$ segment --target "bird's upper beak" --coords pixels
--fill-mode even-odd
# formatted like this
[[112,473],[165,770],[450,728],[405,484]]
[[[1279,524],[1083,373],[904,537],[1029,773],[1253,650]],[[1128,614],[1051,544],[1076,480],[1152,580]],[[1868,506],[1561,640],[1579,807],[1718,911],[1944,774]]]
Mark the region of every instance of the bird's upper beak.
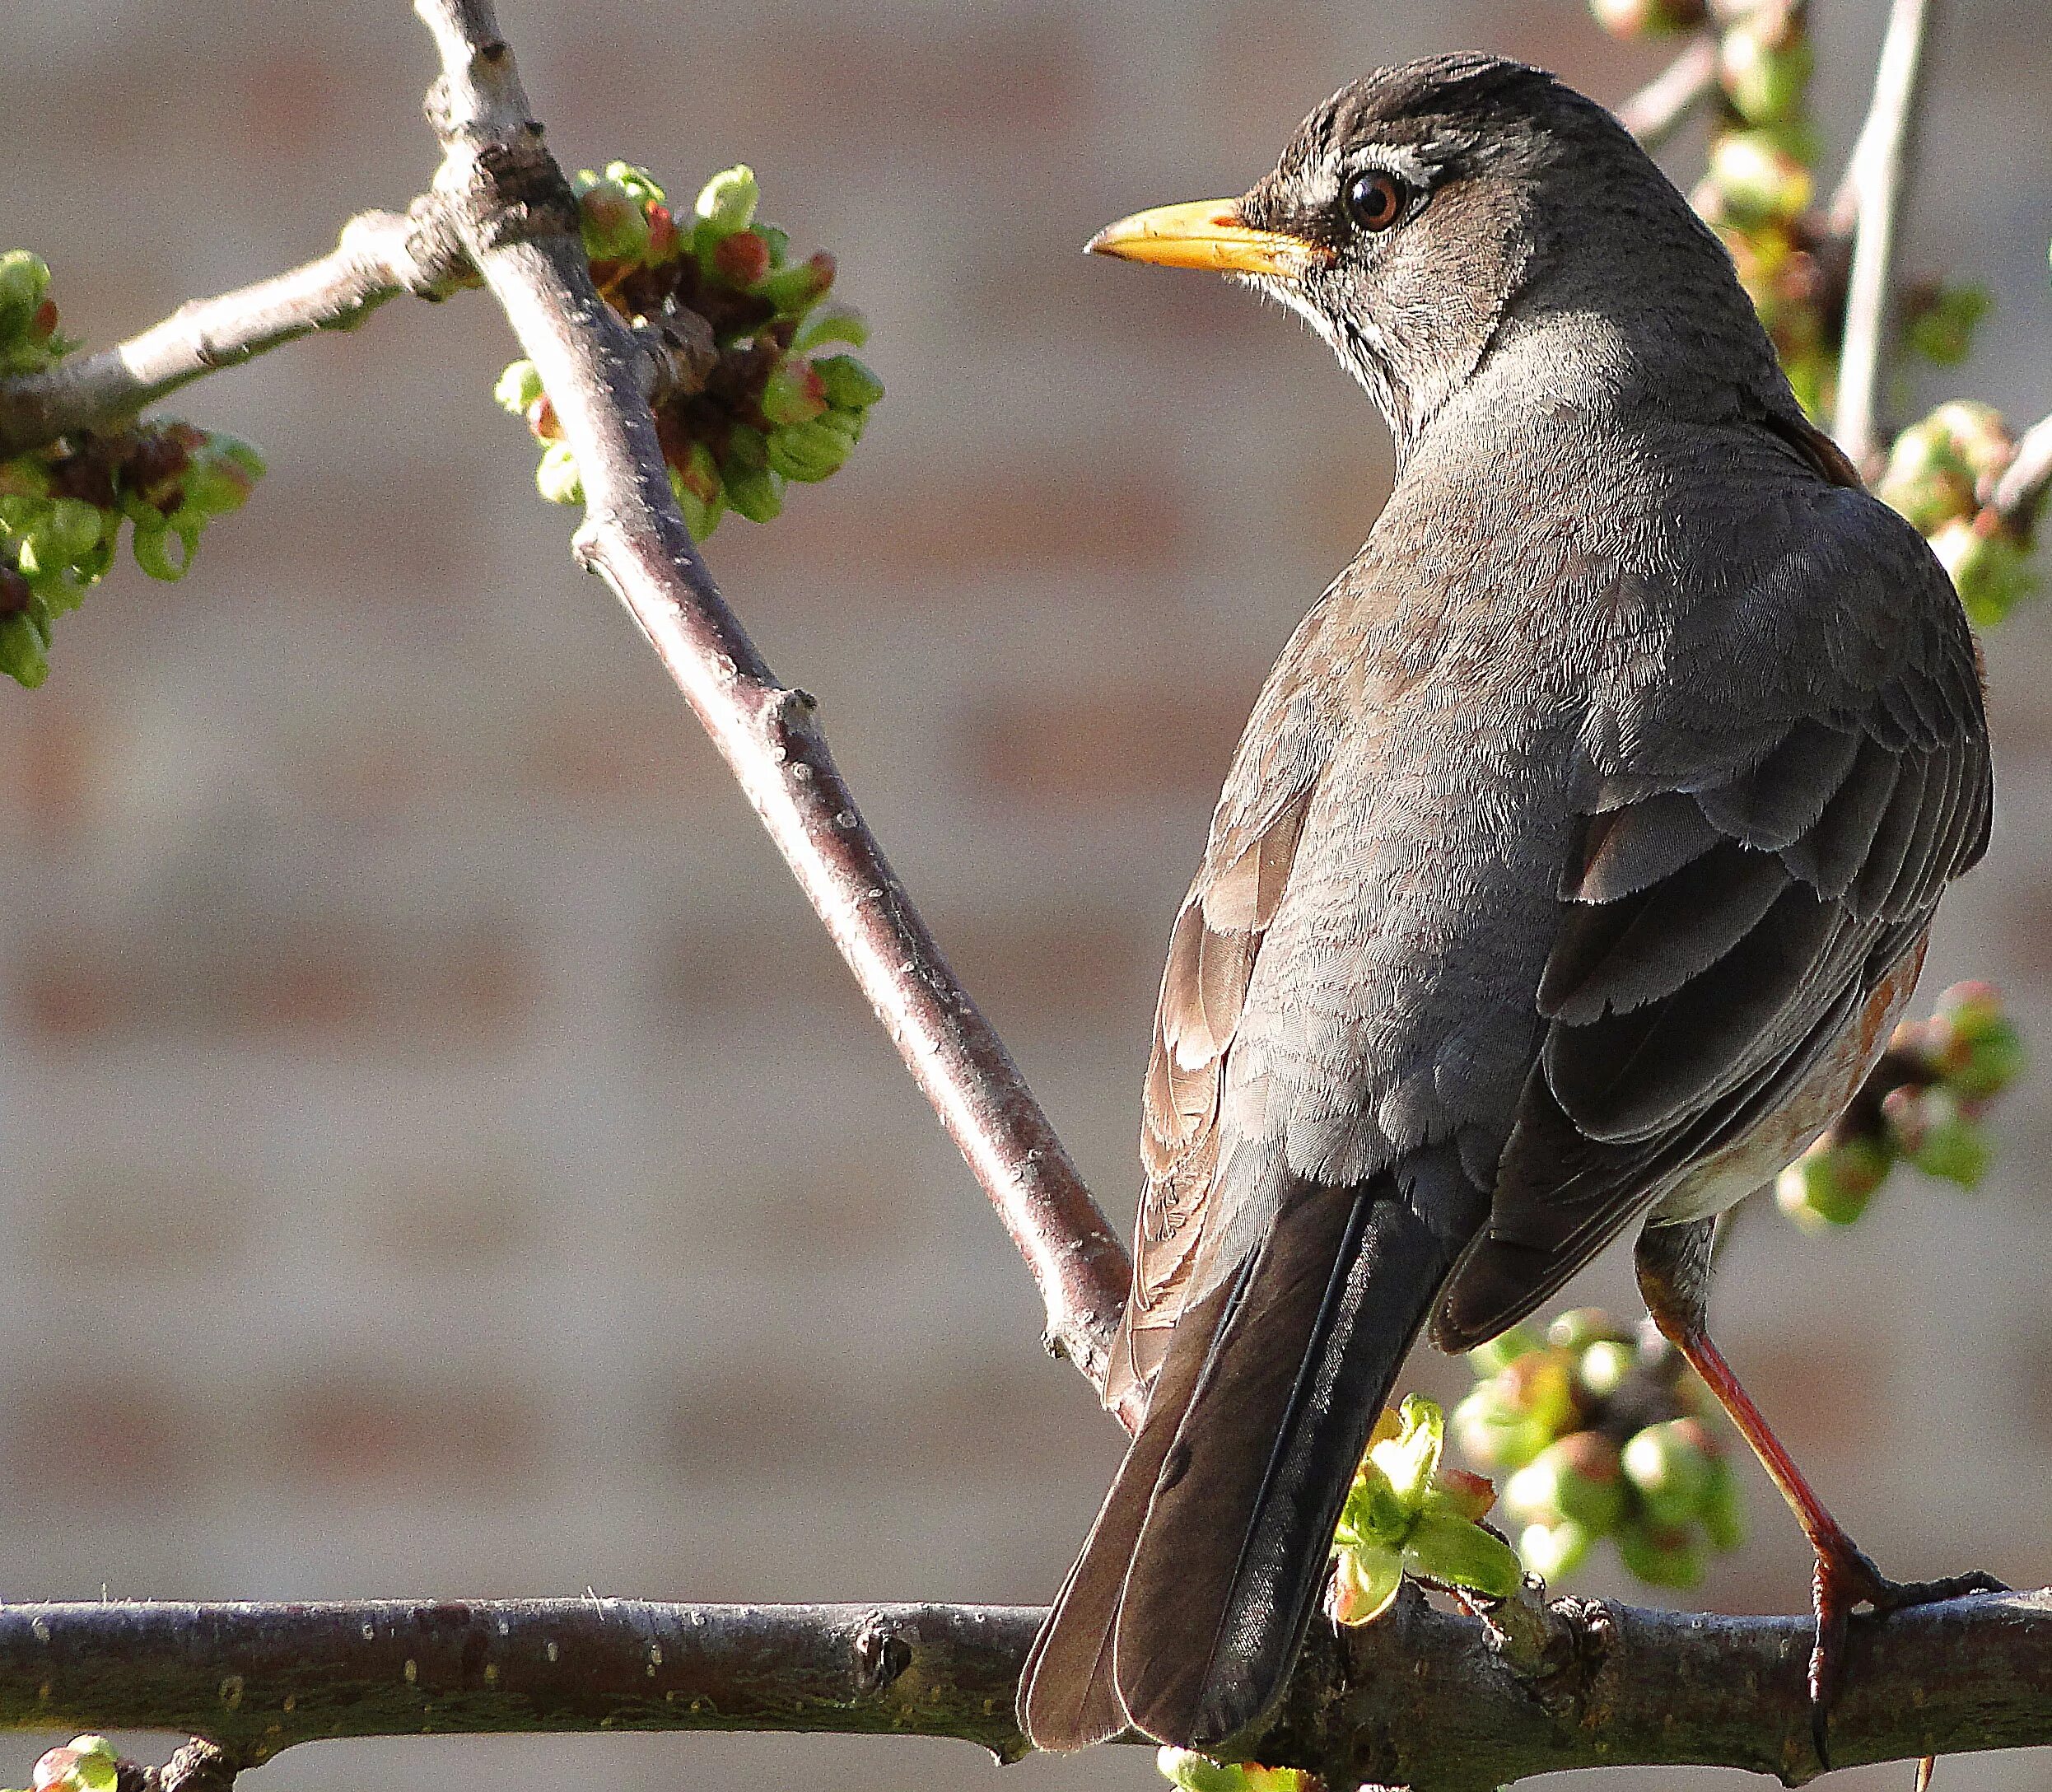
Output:
[[1331,250],[1287,233],[1255,229],[1243,220],[1237,199],[1205,201],[1160,207],[1127,217],[1102,229],[1085,246],[1089,252],[1167,266],[1246,274],[1298,277],[1310,267],[1331,260]]

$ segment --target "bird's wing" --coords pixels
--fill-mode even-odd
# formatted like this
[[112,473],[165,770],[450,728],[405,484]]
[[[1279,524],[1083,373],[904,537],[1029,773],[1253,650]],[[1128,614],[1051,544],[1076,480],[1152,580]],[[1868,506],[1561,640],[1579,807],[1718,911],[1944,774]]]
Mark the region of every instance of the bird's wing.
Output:
[[[1921,543],[1862,494],[1830,491],[1815,499],[1808,531],[1742,612],[1706,612],[1642,711],[1615,716],[1607,767],[1585,800],[1579,846],[1563,872],[1557,932],[1536,998],[1546,1029],[1499,1166],[1489,1224],[1449,1282],[1433,1332],[1446,1349],[1469,1348],[1532,1310],[1677,1176],[1789,1103],[1891,976],[1905,975],[1946,882],[1977,861],[1987,839],[1992,795],[1978,669],[1956,598]],[[1759,686],[1713,674],[1715,656],[1745,671],[1751,618],[1772,628],[1816,618],[1811,654],[1761,658]],[[1704,707],[1686,673],[1691,658],[1726,703],[1723,714]],[[1818,604],[1813,580],[1843,581],[1844,600]],[[1728,744],[1756,736],[1735,766]]]
[[1211,828],[1203,861],[1177,917],[1167,954],[1143,1098],[1140,1150],[1144,1182],[1136,1232],[1134,1282],[1105,1397],[1109,1402],[1151,1379],[1184,1306],[1218,1158],[1220,1110],[1227,1052],[1235,1036],[1255,963],[1292,870],[1304,815],[1322,768],[1328,696],[1313,679],[1291,676],[1293,665],[1314,665],[1332,623],[1329,601],[1306,617],[1262,693],[1245,730]]

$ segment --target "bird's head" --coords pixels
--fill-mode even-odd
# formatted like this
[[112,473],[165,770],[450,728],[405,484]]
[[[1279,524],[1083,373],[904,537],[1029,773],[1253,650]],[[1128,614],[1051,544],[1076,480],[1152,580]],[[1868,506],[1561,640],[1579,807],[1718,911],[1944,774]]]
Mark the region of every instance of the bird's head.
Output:
[[1238,198],[1162,207],[1112,223],[1088,245],[1097,254],[1238,275],[1304,315],[1387,413],[1401,448],[1487,363],[1509,354],[1530,362],[1513,377],[1572,397],[1579,385],[1657,390],[1668,404],[1686,404],[1688,383],[1781,385],[1778,367],[1723,250],[1664,175],[1610,114],[1537,68],[1491,58],[1462,54],[1383,70],[1343,88],[1304,120],[1276,167]]

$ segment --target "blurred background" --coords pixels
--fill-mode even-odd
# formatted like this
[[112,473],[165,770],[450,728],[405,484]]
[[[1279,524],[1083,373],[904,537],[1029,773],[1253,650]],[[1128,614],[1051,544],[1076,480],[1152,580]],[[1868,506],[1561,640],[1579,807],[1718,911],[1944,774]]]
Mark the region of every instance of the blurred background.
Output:
[[[487,395],[510,340],[486,299],[391,306],[355,336],[304,343],[184,394],[180,408],[261,442],[273,471],[175,588],[124,567],[60,628],[49,685],[0,704],[0,1594],[9,1598],[604,1594],[678,1598],[1045,1600],[1059,1583],[1118,1455],[1119,1436],[1070,1370],[1042,1356],[1030,1282],[739,796],[623,613],[567,559],[568,516],[536,500],[530,442]],[[705,0],[691,7],[527,0],[501,9],[553,144],[571,166],[627,156],[683,189],[745,157],[798,249],[831,246],[890,392],[851,466],[765,530],[728,520],[710,559],[774,666],[820,695],[831,739],[888,852],[1122,1228],[1131,1214],[1137,1089],[1162,946],[1241,718],[1287,632],[1367,531],[1390,476],[1381,424],[1304,330],[1219,282],[1084,259],[1092,229],[1140,205],[1239,191],[1331,88],[1376,63],[1471,46],[1538,60],[1615,102],[1665,61],[1602,35],[1576,0]],[[1998,1115],[1999,1169],[1977,1197],[1902,1174],[1858,1229],[1821,1240],[1751,1213],[1719,1286],[1723,1344],[1857,1537],[1905,1576],[1980,1566],[2029,1586],[2052,1579],[2052,605],[2022,610],[1988,646],[2002,791],[1993,852],[1942,917],[1925,990],[1975,973],[2009,989],[2041,1066]],[[403,203],[430,175],[427,41],[403,6],[270,0],[17,0],[9,7],[6,240],[48,256],[68,329],[99,347],[172,309],[320,253],[353,208]],[[2052,406],[2050,45],[2041,0],[1951,0],[1942,13],[1904,268],[1984,279],[1999,302],[1970,363],[1896,394],[1898,417],[1956,394],[1992,399],[2021,427]],[[990,1782],[965,1744],[828,1738],[593,1737],[321,1744],[262,1770],[257,1788],[713,1784],[936,1789]],[[1799,1608],[1808,1552],[1747,1461],[1756,1541],[1716,1566],[1701,1598],[1735,1611]],[[1865,104],[1883,0],[1816,0],[1819,100],[1837,168]],[[1159,1785],[1143,1751],[1015,1768],[1028,1791]],[[2043,1786],[2052,1759],[2012,1754],[1946,1764],[1947,1788]],[[1575,1293],[1638,1313],[1615,1257]],[[1410,1384],[1450,1395],[1467,1372],[1425,1352]],[[25,1780],[41,1739],[7,1742],[0,1780]],[[1607,1550],[1581,1590],[1626,1591]],[[1667,152],[1686,186],[1701,141]]]

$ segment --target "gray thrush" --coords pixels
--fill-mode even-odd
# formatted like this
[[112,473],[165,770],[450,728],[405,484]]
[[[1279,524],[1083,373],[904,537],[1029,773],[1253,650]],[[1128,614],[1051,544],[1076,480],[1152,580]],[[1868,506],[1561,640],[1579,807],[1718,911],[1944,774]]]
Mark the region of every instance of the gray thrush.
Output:
[[1125,259],[1229,272],[1303,315],[1387,417],[1399,474],[1365,546],[1298,628],[1262,690],[1224,783],[1200,870],[1172,931],[1145,1094],[1136,1268],[1106,1398],[1145,1416],[1021,1682],[1021,1724],[1040,1748],[1074,1748],[1133,1728],[1182,1747],[1213,1746],[1262,1715],[1288,1676],[1321,1589],[1342,1498],[1404,1356],[1421,1328],[1447,1351],[1472,1348],[1528,1314],[1635,1220],[1639,1281],[1652,1316],[1717,1393],[1796,1512],[1817,1554],[1811,1691],[1821,1752],[1848,1617],[1982,1582],[1901,1587],[1884,1580],[1811,1491],[1705,1332],[1711,1238],[1719,1212],[1770,1179],[1839,1113],[1875,1062],[1917,975],[1940,894],[1984,852],[1992,793],[1976,651],[1949,580],[1914,530],[1876,500],[1800,408],[1723,247],[1611,114],[1531,67],[1457,55],[1371,74],[1313,111],[1273,170],[1238,199],[1162,208],[1112,224],[1089,246]]

